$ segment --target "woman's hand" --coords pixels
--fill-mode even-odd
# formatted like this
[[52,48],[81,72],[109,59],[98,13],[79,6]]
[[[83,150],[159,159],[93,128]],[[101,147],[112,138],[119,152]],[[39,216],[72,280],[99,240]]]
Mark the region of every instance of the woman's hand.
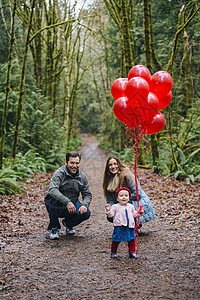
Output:
[[105,207],[106,213],[109,213],[110,211],[111,205],[110,204],[106,204]]

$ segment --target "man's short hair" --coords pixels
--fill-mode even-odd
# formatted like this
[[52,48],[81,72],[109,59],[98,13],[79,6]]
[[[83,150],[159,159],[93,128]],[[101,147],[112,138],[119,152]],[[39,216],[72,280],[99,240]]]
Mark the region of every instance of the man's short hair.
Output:
[[70,157],[79,157],[79,162],[81,159],[81,155],[77,152],[68,152],[66,155],[66,162],[68,163]]

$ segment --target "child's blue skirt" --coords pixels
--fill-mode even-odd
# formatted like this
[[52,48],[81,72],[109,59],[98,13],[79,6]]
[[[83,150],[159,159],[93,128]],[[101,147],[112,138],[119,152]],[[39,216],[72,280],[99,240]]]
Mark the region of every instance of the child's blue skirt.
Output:
[[114,229],[112,237],[112,240],[117,242],[126,241],[134,240],[135,238],[135,228],[130,228],[127,226],[115,226]]

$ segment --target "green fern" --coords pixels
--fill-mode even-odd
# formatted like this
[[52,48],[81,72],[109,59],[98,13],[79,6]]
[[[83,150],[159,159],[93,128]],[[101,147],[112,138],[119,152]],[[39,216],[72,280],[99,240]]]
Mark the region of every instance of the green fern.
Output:
[[0,194],[13,194],[17,192],[24,192],[23,188],[22,188],[17,180],[23,179],[22,178],[20,174],[20,173],[8,168],[0,170]]

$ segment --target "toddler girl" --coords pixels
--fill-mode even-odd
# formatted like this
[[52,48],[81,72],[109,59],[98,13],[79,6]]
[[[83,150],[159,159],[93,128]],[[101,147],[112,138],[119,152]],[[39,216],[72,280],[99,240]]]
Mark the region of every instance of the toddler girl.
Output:
[[109,218],[113,218],[114,231],[113,231],[111,247],[111,257],[116,259],[117,255],[117,250],[118,246],[121,241],[128,241],[129,255],[130,258],[137,258],[135,251],[135,220],[133,220],[144,213],[144,209],[141,205],[137,211],[132,204],[128,203],[131,196],[131,192],[128,188],[124,187],[119,187],[116,192],[116,196],[118,203],[113,205],[107,204],[105,206],[106,214]]

